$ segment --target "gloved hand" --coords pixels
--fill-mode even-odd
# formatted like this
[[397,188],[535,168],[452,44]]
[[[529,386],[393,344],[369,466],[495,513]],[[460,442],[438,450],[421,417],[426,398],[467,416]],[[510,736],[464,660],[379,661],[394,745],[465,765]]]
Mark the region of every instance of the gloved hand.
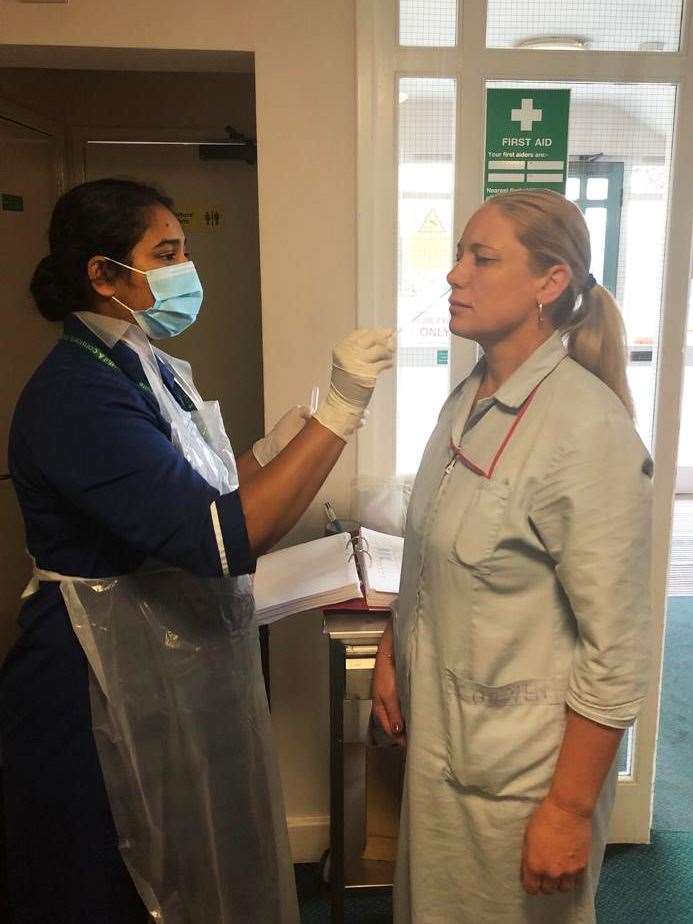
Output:
[[281,452],[296,435],[300,432],[311,417],[311,413],[308,407],[301,405],[292,408],[278,421],[269,433],[253,444],[252,451],[256,459],[261,466],[265,466]]
[[334,348],[330,389],[326,398],[315,416],[318,421],[346,442],[353,432],[363,424],[364,413],[371,399],[378,375],[393,365],[394,333],[390,328],[356,329]]

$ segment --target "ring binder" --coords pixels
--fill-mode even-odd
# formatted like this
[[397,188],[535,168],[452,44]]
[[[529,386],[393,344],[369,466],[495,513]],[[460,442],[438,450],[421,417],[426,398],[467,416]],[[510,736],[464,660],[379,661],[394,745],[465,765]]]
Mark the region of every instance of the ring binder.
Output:
[[372,557],[369,550],[369,545],[367,540],[360,534],[349,539],[345,548],[345,552],[351,545],[352,551],[349,557],[348,562],[355,558],[357,565],[357,570],[359,567],[359,562],[358,555],[359,553],[368,557],[369,561],[372,562]]
[[362,580],[364,595],[369,606],[390,606],[398,597],[402,563],[404,538],[378,532],[361,527],[358,535],[353,538],[351,556],[355,558],[357,568]]
[[254,583],[257,622],[270,623],[293,614],[365,597],[369,607],[388,607],[398,596],[404,539],[363,528],[352,538],[349,533],[343,532],[270,553],[258,559]]

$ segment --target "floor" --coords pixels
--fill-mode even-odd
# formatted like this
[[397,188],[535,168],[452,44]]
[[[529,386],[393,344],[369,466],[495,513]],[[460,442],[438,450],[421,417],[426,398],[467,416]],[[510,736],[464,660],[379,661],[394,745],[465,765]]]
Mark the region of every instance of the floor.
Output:
[[[607,849],[597,900],[597,924],[690,924],[693,919],[693,833],[655,832],[651,846],[613,846]],[[301,865],[296,868],[302,924],[326,924],[330,921],[329,902],[325,888],[321,886],[317,866]],[[345,924],[390,924],[392,917],[391,897],[388,893],[352,894],[348,896],[345,907]]]

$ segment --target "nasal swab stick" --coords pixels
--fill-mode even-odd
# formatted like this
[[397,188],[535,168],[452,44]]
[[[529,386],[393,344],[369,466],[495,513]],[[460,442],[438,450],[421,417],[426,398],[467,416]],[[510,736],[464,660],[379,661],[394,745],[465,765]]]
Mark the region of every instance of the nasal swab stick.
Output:
[[424,309],[419,312],[397,329],[396,333],[400,333],[411,325],[429,311],[435,304],[437,302],[452,290],[448,287],[445,291],[431,301]]

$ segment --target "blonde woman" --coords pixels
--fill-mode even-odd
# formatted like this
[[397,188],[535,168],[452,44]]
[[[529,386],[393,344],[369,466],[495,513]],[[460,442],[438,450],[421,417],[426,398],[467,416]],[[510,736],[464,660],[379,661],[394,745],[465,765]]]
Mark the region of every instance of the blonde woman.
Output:
[[589,233],[579,209],[557,193],[536,190],[499,195],[481,208],[466,226],[449,279],[451,333],[477,341],[485,353],[473,373],[451,393],[425,451],[409,507],[402,586],[396,615],[379,648],[374,679],[374,709],[385,730],[408,747],[395,898],[397,924],[587,924],[594,921],[594,900],[617,778],[615,758],[624,730],[634,721],[645,693],[648,669],[650,500],[652,463],[633,426],[622,319],[613,298],[590,274]]

